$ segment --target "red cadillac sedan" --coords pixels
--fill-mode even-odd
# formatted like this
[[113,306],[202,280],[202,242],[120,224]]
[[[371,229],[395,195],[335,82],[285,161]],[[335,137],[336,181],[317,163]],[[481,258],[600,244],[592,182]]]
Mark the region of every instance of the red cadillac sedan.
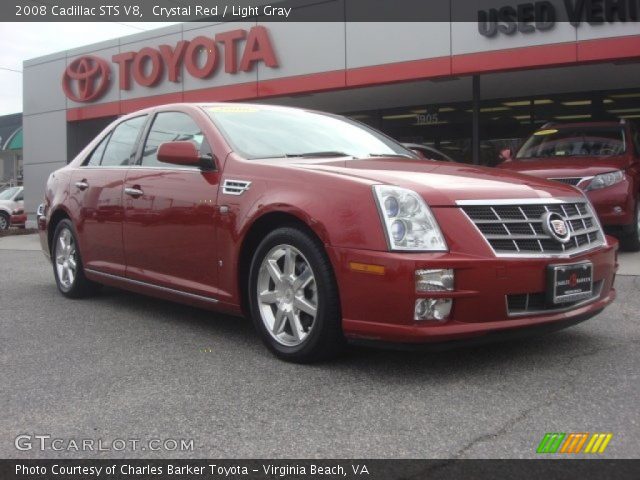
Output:
[[251,318],[264,342],[279,358],[306,363],[335,354],[348,341],[407,346],[442,345],[503,339],[562,328],[593,317],[614,300],[617,242],[605,236],[588,199],[573,187],[515,173],[446,162],[426,162],[390,138],[362,124],[336,115],[285,107],[239,104],[175,104],[140,111],[118,119],[89,144],[70,164],[50,175],[37,217],[43,250],[51,259],[59,292],[72,299],[92,294],[103,284]]
[[586,192],[607,232],[618,237],[623,248],[632,251],[640,251],[640,135],[633,123],[617,122],[558,124],[548,124],[537,131],[523,144],[514,159],[500,164],[500,168],[558,181],[577,187]]

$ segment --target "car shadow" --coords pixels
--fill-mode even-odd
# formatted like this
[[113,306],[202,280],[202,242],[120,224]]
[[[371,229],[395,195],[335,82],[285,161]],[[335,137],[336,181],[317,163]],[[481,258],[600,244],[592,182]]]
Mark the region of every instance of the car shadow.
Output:
[[243,317],[239,317],[158,298],[110,287],[104,287],[91,301],[107,302],[118,308],[127,309],[134,312],[138,311],[143,312],[157,322],[170,323],[178,323],[187,328],[194,328],[206,330],[217,335],[231,334],[235,336],[253,333],[253,327],[250,321]]
[[474,374],[488,371],[494,372],[518,366],[553,364],[570,359],[572,352],[589,352],[601,348],[604,342],[601,338],[584,330],[583,324],[550,334],[505,342],[491,343],[479,346],[464,346],[441,351],[412,351],[351,345],[337,358],[309,365],[299,365],[283,363],[273,357],[262,345],[249,319],[219,313],[105,286],[92,302],[108,303],[110,307],[144,315],[147,321],[173,324],[208,338],[224,342],[232,348],[255,349],[258,355],[286,369],[309,369],[317,371],[348,372],[388,379],[424,379],[425,375],[436,381],[441,376],[443,381],[458,373]]

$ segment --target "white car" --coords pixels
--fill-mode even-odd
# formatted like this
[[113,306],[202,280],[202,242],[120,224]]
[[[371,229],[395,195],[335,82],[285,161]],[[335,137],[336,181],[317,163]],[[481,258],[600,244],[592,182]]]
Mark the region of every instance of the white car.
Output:
[[26,221],[26,216],[24,212],[23,190],[23,186],[16,186],[14,187],[10,187],[0,191],[0,230],[6,230],[11,226],[16,226],[24,228]]

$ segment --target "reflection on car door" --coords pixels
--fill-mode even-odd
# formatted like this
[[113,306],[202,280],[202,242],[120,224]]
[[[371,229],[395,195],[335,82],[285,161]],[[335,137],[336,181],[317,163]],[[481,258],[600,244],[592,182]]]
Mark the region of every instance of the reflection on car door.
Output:
[[78,209],[75,225],[85,268],[115,275],[125,276],[125,265],[122,238],[122,223],[124,216],[122,201],[122,191],[127,169],[134,154],[137,141],[148,116],[144,115],[127,120],[117,125],[113,131],[103,139],[88,157],[84,164],[73,172],[70,185],[70,205],[76,204]]
[[187,113],[170,111],[157,113],[149,130],[138,165],[130,168],[125,181],[125,218],[123,234],[127,265],[126,276],[131,279],[208,297],[217,297],[217,255],[215,241],[215,208],[220,174],[216,171],[204,171],[196,167],[184,167],[158,162],[157,149],[162,142],[183,140],[193,141],[202,155],[211,153],[210,146],[202,132],[202,128]]

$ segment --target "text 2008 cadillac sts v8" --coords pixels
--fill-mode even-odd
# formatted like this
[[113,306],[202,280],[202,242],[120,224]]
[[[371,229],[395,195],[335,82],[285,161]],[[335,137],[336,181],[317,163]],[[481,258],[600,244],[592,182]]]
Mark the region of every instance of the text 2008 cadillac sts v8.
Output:
[[106,129],[68,165],[50,175],[38,220],[44,252],[51,256],[58,289],[68,298],[91,294],[102,283],[235,314],[249,314],[266,345],[282,359],[307,362],[333,354],[348,340],[420,345],[464,340],[501,338],[568,326],[596,315],[613,300],[617,244],[605,236],[588,200],[574,187],[519,174],[464,165],[420,160],[393,140],[361,124],[339,116],[291,108],[238,104],[177,104],[148,109],[119,119]]

